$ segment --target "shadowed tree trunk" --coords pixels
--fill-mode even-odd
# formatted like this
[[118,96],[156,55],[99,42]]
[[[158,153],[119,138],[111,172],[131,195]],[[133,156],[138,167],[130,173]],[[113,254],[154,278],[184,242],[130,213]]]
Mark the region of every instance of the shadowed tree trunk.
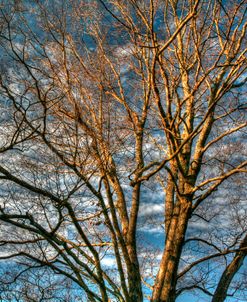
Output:
[[246,235],[239,247],[240,251],[238,251],[231,262],[226,268],[222,274],[222,275],[219,282],[212,299],[212,302],[224,302],[227,297],[227,293],[233,278],[235,276],[242,265],[247,254],[247,237]]

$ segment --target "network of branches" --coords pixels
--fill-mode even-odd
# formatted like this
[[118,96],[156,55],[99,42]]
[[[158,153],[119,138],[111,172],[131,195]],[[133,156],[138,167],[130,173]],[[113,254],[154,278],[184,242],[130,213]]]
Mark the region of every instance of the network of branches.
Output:
[[0,109],[0,247],[0,301],[11,301],[167,302],[182,301],[189,292],[191,299],[214,302],[246,300],[246,271],[243,264],[247,251],[247,209],[244,192],[246,165],[246,117],[245,113],[247,61],[246,56],[247,7],[246,0],[58,0],[0,0]]

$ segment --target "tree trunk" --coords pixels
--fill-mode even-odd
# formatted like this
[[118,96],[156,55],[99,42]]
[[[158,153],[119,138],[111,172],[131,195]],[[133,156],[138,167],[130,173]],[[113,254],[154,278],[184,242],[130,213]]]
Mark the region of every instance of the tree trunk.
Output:
[[129,286],[129,290],[130,302],[142,302],[143,300],[142,290],[140,277],[139,270],[139,265],[137,262],[135,265],[135,262],[132,266],[132,268],[129,272],[128,280]]
[[185,199],[181,199],[177,203],[174,208],[173,214],[169,228],[167,236],[165,249],[163,255],[161,262],[160,267],[156,280],[153,293],[152,302],[171,302],[175,301],[175,294],[177,275],[177,271],[183,245],[189,217],[190,217],[191,207],[191,202]]
[[222,302],[226,299],[228,290],[231,282],[237,272],[242,265],[245,257],[247,253],[247,234],[241,243],[240,247],[241,251],[237,252],[231,263],[227,266],[222,275],[212,299],[212,302]]
[[131,265],[128,269],[128,275],[129,293],[131,302],[143,302],[142,285],[140,271],[136,243],[136,231],[138,212],[139,209],[140,195],[141,184],[136,184],[133,189],[132,202],[132,207],[130,215],[129,224],[129,228],[127,236],[127,247],[131,263]]

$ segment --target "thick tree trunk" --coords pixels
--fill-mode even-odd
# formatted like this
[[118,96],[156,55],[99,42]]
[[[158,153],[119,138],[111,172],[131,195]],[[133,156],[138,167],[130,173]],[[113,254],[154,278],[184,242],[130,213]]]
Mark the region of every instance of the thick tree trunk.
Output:
[[167,236],[165,249],[163,255],[160,266],[160,269],[156,279],[152,300],[152,302],[171,302],[175,301],[175,294],[177,275],[177,271],[183,245],[189,217],[190,217],[191,207],[191,202],[185,199],[182,199],[175,205]]
[[177,172],[178,174],[177,167],[175,160],[174,162],[171,162],[170,173],[168,174],[166,190],[165,195],[166,195],[165,200],[165,234],[168,234],[168,232],[170,225],[172,217],[174,205],[175,193],[175,182],[177,178]]
[[128,281],[129,286],[129,290],[130,302],[142,302],[143,300],[142,290],[141,283],[140,275],[139,270],[139,266],[138,261],[137,263],[133,263],[132,268],[129,272]]

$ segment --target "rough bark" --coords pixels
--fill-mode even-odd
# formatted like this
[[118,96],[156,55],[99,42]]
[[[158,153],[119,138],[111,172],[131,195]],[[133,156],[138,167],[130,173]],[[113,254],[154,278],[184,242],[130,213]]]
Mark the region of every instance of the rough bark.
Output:
[[185,199],[179,202],[175,205],[171,221],[167,235],[166,244],[165,248],[160,265],[160,269],[157,276],[154,289],[152,298],[151,302],[170,302],[175,301],[175,295],[177,271],[178,267],[185,236],[188,220],[190,216],[191,212],[191,202]]

